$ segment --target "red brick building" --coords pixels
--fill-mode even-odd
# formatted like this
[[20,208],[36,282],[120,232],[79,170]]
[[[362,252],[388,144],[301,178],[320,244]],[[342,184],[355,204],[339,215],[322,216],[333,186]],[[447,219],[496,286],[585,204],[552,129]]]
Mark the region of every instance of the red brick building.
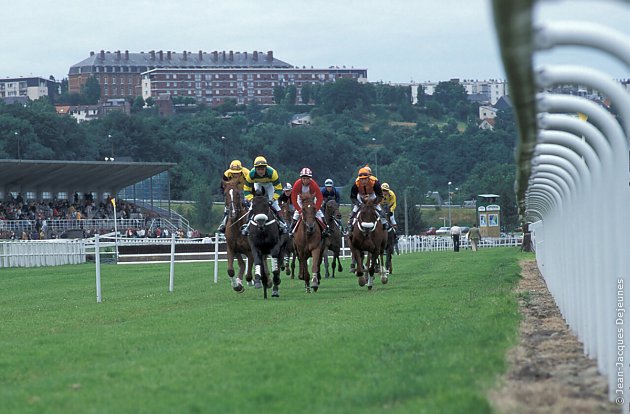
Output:
[[362,69],[330,67],[326,69],[298,68],[275,58],[272,51],[266,52],[202,52],[194,53],[185,51],[181,53],[166,51],[133,53],[117,51],[113,53],[102,51],[97,54],[92,51],[89,58],[72,66],[69,72],[69,93],[79,93],[82,86],[90,76],[94,75],[101,86],[101,98],[130,97],[157,98],[161,95],[167,94],[171,96],[191,97],[200,103],[205,103],[212,106],[220,104],[230,97],[240,103],[246,104],[253,101],[263,104],[273,104],[273,87],[294,85],[298,89],[298,100],[301,88],[305,83],[322,84],[344,77],[367,81],[367,69]]

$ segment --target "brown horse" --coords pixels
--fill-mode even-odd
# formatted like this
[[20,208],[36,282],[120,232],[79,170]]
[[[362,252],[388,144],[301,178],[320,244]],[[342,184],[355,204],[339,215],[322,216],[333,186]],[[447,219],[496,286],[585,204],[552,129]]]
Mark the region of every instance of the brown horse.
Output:
[[335,278],[335,269],[338,265],[338,271],[342,273],[343,269],[339,256],[342,243],[342,237],[341,230],[337,222],[341,220],[341,215],[338,204],[334,199],[330,199],[325,203],[324,221],[330,230],[330,234],[324,239],[323,243],[322,254],[324,263],[325,277],[329,278],[328,250],[332,251],[332,278]]
[[[312,285],[313,291],[317,292],[321,278],[319,272],[321,263],[322,241],[321,229],[316,218],[316,210],[315,203],[309,193],[301,195],[302,207],[302,211],[300,219],[294,234],[294,244],[299,262],[299,271],[298,278],[304,281],[307,293],[310,293]],[[310,277],[308,269],[308,259],[311,258],[311,264],[312,278]]]
[[[247,237],[241,234],[240,227],[247,222],[247,210],[243,202],[243,194],[236,184],[227,182],[224,186],[225,207],[228,212],[225,234],[227,249],[227,271],[233,288],[236,292],[240,293],[244,291],[242,279],[246,269],[246,281],[252,282],[252,274],[253,258]],[[234,258],[237,258],[239,270],[235,279]],[[248,259],[247,266],[243,258],[243,254]]]
[[[286,275],[290,275],[292,280],[294,278],[296,257],[293,238],[286,234],[281,234],[281,244],[282,244],[280,260],[279,261],[280,269],[285,271]],[[292,220],[293,212],[289,202],[284,202],[281,206],[281,216],[289,226]]]
[[[352,228],[351,247],[352,253],[356,263],[356,274],[360,286],[368,285],[368,289],[372,290],[373,282],[373,277],[377,264],[380,269],[382,283],[386,284],[388,280],[387,272],[384,266],[380,266],[383,261],[383,256],[387,242],[387,235],[373,199],[367,199],[358,211],[355,223]],[[367,267],[368,273],[368,277],[367,282],[364,276],[364,272]],[[367,260],[364,265],[364,252],[367,252]]]

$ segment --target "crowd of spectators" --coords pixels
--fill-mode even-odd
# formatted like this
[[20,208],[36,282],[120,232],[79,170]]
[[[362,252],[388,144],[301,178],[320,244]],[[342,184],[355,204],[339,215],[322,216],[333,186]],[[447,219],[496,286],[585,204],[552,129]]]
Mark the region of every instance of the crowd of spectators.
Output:
[[[92,194],[86,193],[82,199],[79,194],[75,192],[73,200],[60,200],[56,199],[47,201],[24,200],[21,193],[7,201],[0,201],[0,239],[16,239],[29,240],[46,239],[63,237],[68,229],[77,229],[81,232],[83,237],[90,237],[97,233],[102,234],[114,231],[110,225],[104,226],[104,220],[114,220],[114,208],[110,197],[98,203],[94,201]],[[124,236],[133,237],[170,237],[169,231],[151,225],[160,217],[157,213],[144,211],[136,205],[120,200],[116,200],[116,217],[124,227],[119,232],[125,231]],[[190,236],[187,234],[182,237]]]

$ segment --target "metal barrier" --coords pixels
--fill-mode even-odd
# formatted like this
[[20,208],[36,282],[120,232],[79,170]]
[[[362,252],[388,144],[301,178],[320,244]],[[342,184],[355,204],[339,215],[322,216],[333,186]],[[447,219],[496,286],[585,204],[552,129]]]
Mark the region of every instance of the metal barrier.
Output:
[[[523,222],[529,224],[539,269],[563,316],[584,346],[585,352],[596,360],[599,371],[609,379],[609,398],[621,406],[623,412],[630,412],[630,356],[625,350],[630,337],[630,327],[625,318],[625,285],[630,267],[630,256],[626,251],[624,240],[630,229],[630,221],[627,209],[630,204],[629,174],[630,94],[616,81],[606,74],[584,66],[554,65],[533,69],[532,60],[539,51],[570,46],[593,48],[613,56],[630,68],[630,36],[587,22],[568,22],[534,26],[532,18],[533,1],[509,1],[493,0],[495,20],[504,64],[510,85],[520,134],[517,156],[518,170],[516,186],[519,209]],[[581,97],[537,92],[568,84],[585,86],[598,91],[609,100],[616,113],[611,113],[608,108]],[[618,5],[627,9],[630,1]]]

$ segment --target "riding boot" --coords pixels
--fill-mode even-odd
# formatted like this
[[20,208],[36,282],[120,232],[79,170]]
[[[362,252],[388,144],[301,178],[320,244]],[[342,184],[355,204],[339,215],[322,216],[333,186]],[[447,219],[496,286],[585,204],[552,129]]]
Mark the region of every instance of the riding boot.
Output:
[[350,233],[352,228],[353,222],[353,220],[356,214],[356,212],[352,211],[347,223],[347,232]]
[[226,230],[226,225],[228,213],[225,210],[224,213],[223,218],[221,223],[217,229],[218,232],[224,234]]
[[246,223],[241,226],[240,231],[243,236],[248,236],[249,224],[251,217],[251,212],[249,212],[247,218]]
[[276,220],[278,221],[279,225],[280,233],[282,234],[286,234],[288,233],[288,229],[287,225],[284,220],[280,215],[278,211],[277,213],[274,209],[274,212],[276,216]]

